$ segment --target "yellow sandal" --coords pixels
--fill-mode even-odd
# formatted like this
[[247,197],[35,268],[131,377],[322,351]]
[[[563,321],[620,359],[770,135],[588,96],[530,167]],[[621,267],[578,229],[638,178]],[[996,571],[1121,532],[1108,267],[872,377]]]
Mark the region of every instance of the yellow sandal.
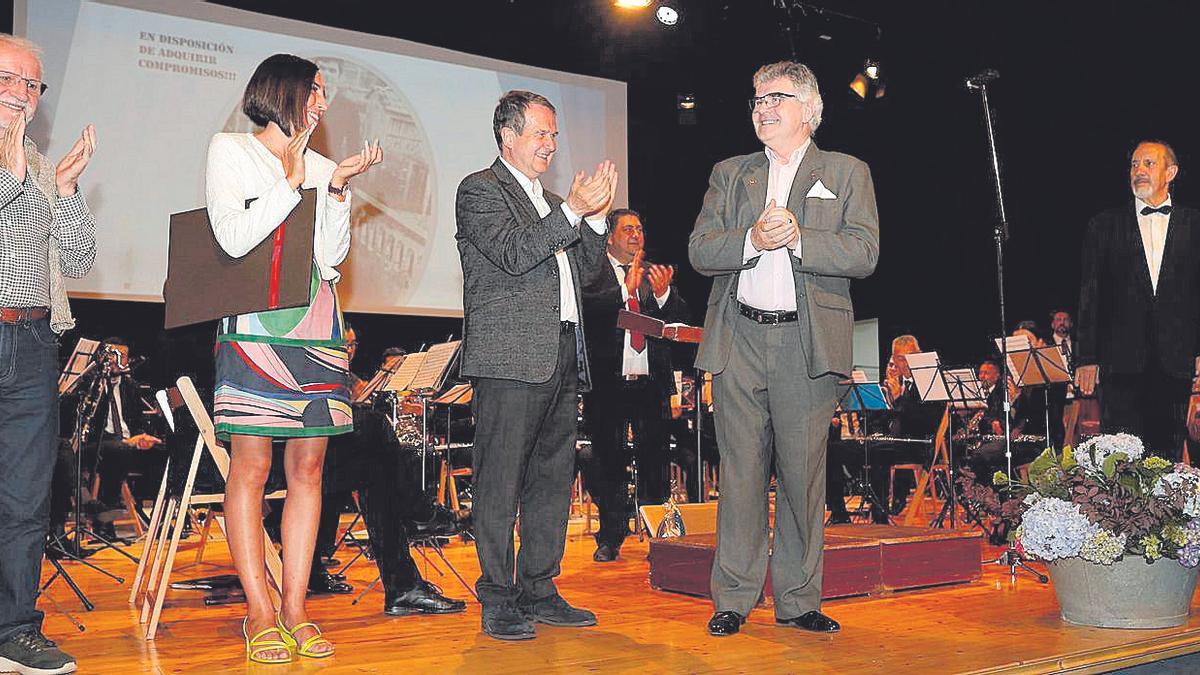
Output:
[[[284,626],[281,616],[277,614],[277,625],[283,636],[284,641],[300,656],[317,659],[331,657],[334,653],[334,649],[324,652],[314,652],[310,649],[319,642],[323,641],[333,647],[332,643],[323,637],[320,629],[315,623],[305,622],[294,626],[290,629]],[[312,627],[316,633],[300,643],[295,639],[295,632],[306,627]]]
[[[286,632],[277,627],[269,627],[255,634],[252,638],[247,635],[247,617],[243,622],[243,635],[246,640],[246,655],[251,662],[263,664],[275,664],[290,663],[292,659],[292,651],[294,643],[290,644],[286,642]],[[264,652],[276,649],[285,649],[289,652],[287,657],[265,658],[260,655]],[[266,634],[274,632],[280,634],[281,640],[263,639]]]

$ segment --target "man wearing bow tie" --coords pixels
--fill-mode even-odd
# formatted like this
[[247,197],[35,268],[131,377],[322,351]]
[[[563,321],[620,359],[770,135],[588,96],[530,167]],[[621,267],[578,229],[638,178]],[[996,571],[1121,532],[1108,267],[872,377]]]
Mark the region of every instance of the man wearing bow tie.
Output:
[[1195,209],[1173,204],[1169,186],[1180,170],[1172,147],[1161,141],[1139,142],[1130,158],[1130,185],[1135,198],[1133,204],[1101,213],[1092,219],[1083,238],[1078,334],[1076,385],[1083,396],[1099,391],[1102,429],[1106,432],[1128,432],[1140,436],[1151,451],[1167,458],[1179,458],[1185,436],[1186,407],[1200,347],[1200,216]]
[[782,62],[761,67],[753,76],[754,96],[750,102],[751,122],[765,149],[717,163],[689,242],[689,258],[697,271],[713,278],[697,366],[713,373],[715,420],[721,462],[717,549],[712,569],[711,588],[716,610],[707,627],[712,636],[736,634],[761,595],[768,565],[768,487],[772,466],[778,479],[771,570],[777,623],[823,634],[840,630],[837,622],[821,613],[826,438],[836,402],[836,383],[850,374],[853,321],[849,279],[871,275],[878,259],[879,231],[873,184],[866,163],[847,155],[820,150],[811,139],[821,121],[823,105],[815,75],[802,63]]

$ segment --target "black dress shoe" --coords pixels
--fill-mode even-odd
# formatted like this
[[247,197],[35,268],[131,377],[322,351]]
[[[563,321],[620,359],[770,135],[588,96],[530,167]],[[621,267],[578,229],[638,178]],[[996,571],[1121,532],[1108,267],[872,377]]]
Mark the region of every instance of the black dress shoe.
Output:
[[402,616],[414,614],[446,614],[464,612],[466,605],[464,601],[448,598],[443,595],[437,586],[427,581],[421,580],[411,589],[393,598],[385,599],[384,613],[393,616]]
[[832,512],[827,522],[827,525],[850,524],[852,521],[849,513],[845,511],[839,512]]
[[835,633],[840,631],[840,624],[836,621],[818,611],[812,610],[792,619],[784,619],[776,618],[777,624],[797,627],[809,631],[823,633]]
[[732,635],[738,633],[742,624],[746,621],[745,617],[734,611],[718,611],[712,617],[708,623],[707,628],[710,635],[719,637]]
[[602,543],[597,546],[593,556],[593,560],[598,563],[613,562],[618,558],[620,546],[614,546],[610,544]]
[[512,603],[498,603],[496,604],[485,604],[482,609],[481,626],[484,633],[496,639],[503,640],[526,640],[536,637],[534,623],[528,619]]
[[308,592],[314,594],[322,595],[333,594],[348,594],[353,592],[353,587],[349,584],[343,581],[339,581],[326,572],[314,569],[310,576],[308,583]]
[[534,622],[563,627],[583,627],[596,625],[597,621],[595,614],[588,610],[571,606],[562,596],[557,594],[546,598],[529,603],[519,603],[518,608],[526,618]]

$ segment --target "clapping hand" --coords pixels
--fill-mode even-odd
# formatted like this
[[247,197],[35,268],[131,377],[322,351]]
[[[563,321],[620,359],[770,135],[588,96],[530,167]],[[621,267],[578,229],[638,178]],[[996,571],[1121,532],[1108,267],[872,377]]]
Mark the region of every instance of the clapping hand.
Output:
[[644,251],[638,251],[634,256],[626,272],[625,281],[625,286],[629,296],[634,298],[638,298],[638,293],[644,273],[644,269],[642,263],[644,255]]
[[303,184],[305,179],[305,169],[304,156],[309,140],[317,125],[314,123],[301,131],[291,138],[281,158],[286,178],[293,190],[299,189]]
[[656,298],[665,295],[668,291],[673,278],[674,270],[672,267],[663,265],[654,264],[650,266],[648,274],[651,284],[653,292]]
[[383,153],[377,138],[374,144],[364,141],[362,151],[343,160],[334,171],[330,182],[331,188],[342,189],[348,183],[350,179],[365,172],[372,166],[382,162]]
[[24,182],[26,176],[27,162],[24,144],[26,125],[26,119],[23,112],[15,117],[0,137],[0,165],[15,177],[18,182]]
[[582,170],[574,178],[566,202],[571,211],[583,217],[597,215],[606,216],[615,197],[618,174],[614,163],[607,160],[599,165],[595,173],[588,177]]
[[93,125],[89,124],[82,132],[80,137],[56,167],[56,186],[59,197],[66,197],[75,194],[80,176],[88,164],[96,148],[96,133]]

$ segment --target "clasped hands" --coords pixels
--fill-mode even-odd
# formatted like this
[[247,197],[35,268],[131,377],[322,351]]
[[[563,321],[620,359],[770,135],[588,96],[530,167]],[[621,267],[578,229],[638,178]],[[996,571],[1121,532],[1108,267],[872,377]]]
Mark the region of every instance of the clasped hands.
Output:
[[163,442],[162,440],[147,433],[141,433],[124,440],[123,443],[132,447],[136,447],[140,450],[147,450]]
[[750,240],[755,249],[759,251],[774,250],[785,246],[794,251],[799,244],[800,234],[798,220],[792,212],[784,207],[777,206],[776,201],[772,199],[759,217],[750,231]]
[[615,197],[618,180],[618,172],[613,162],[606,160],[599,165],[594,173],[589,176],[583,170],[576,174],[572,182],[566,201],[567,206],[574,213],[582,217],[595,216],[606,217]]
[[[96,136],[94,126],[90,124],[83,129],[80,137],[56,167],[55,179],[58,196],[67,197],[75,194],[79,178],[89,162],[96,149]],[[23,183],[26,177],[28,162],[24,143],[27,121],[24,114],[19,114],[0,136],[0,165],[12,174],[16,180]]]
[[630,297],[638,298],[638,289],[644,276],[648,276],[651,284],[653,294],[657,297],[661,297],[667,293],[673,279],[674,269],[666,265],[651,264],[648,269],[643,266],[644,251],[638,251],[634,256],[626,273],[624,283]]

